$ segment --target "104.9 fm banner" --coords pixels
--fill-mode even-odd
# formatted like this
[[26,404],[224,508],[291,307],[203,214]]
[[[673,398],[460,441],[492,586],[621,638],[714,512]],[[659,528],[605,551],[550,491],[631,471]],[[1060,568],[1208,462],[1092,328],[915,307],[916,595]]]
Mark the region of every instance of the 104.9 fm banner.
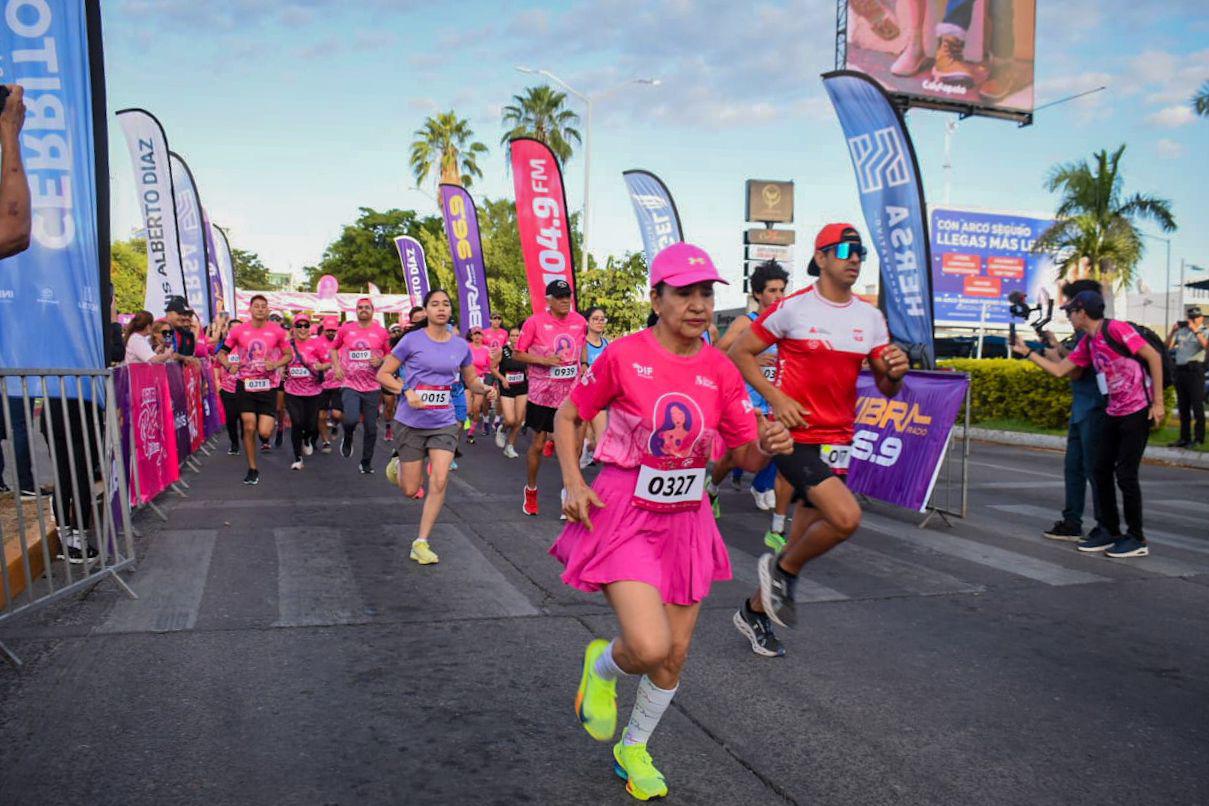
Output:
[[847,482],[851,490],[888,503],[922,512],[926,509],[950,440],[954,424],[969,387],[969,377],[963,373],[912,371],[908,373],[898,394],[890,400],[881,394],[871,373],[864,370],[858,380],[858,398],[854,434]]

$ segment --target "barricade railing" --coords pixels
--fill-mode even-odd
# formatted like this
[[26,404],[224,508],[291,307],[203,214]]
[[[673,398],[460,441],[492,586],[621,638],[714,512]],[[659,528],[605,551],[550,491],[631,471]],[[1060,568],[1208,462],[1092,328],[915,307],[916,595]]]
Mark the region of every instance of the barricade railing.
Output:
[[968,502],[971,409],[972,383],[966,387],[963,408],[963,424],[960,430],[954,426],[948,442],[940,471],[927,506],[927,514],[919,524],[920,529],[926,527],[933,517],[939,517],[948,525],[948,516],[966,518]]
[[[0,578],[0,623],[111,578],[129,596],[138,597],[117,572],[132,568],[135,561],[130,505],[113,373],[107,370],[49,369],[0,370],[0,420],[6,433],[2,445],[6,467],[12,468],[13,492],[0,498],[0,543],[4,548],[5,566]],[[20,659],[0,641],[0,654],[17,667]]]

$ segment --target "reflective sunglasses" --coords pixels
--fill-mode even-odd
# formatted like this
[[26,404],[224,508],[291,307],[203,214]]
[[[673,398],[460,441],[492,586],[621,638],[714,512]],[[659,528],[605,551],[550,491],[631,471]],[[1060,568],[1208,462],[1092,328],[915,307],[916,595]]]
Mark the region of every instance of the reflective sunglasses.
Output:
[[854,253],[859,260],[864,260],[867,254],[866,248],[862,245],[858,243],[848,242],[842,242],[833,246],[826,247],[821,251],[834,251],[835,256],[841,260],[847,260]]

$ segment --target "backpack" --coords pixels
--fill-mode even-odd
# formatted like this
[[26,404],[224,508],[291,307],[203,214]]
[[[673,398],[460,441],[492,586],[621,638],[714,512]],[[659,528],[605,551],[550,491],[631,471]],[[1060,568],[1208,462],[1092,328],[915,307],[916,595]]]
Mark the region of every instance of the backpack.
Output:
[[[1162,384],[1164,388],[1172,386],[1174,382],[1174,362],[1170,353],[1163,341],[1154,331],[1147,327],[1133,322],[1125,322],[1130,326],[1159,354],[1162,366]],[[1126,346],[1111,335],[1107,325],[1113,320],[1104,320],[1103,331],[1106,343],[1120,355],[1136,360],[1141,366],[1144,377],[1149,377],[1149,366],[1145,361],[1136,355],[1131,353]]]

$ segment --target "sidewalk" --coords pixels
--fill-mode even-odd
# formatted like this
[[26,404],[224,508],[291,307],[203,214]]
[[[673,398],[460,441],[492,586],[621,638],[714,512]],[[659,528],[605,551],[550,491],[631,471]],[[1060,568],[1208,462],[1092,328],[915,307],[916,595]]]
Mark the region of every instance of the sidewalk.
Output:
[[[998,444],[1065,451],[1066,439],[1062,436],[970,427],[969,432],[970,438],[974,440]],[[1144,462],[1209,470],[1209,453],[1192,451],[1148,445],[1144,455]],[[954,431],[957,436],[961,435],[960,427]]]

